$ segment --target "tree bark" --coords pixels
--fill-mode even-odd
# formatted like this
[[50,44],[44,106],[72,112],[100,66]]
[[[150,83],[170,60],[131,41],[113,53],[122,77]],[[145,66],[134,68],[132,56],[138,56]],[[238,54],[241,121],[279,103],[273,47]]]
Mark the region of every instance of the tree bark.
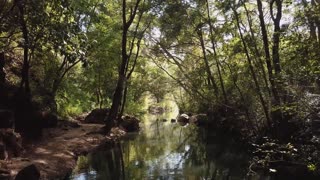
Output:
[[0,88],[1,90],[4,85],[5,83],[5,77],[6,75],[4,71],[5,61],[5,56],[3,52],[1,52],[0,55]]
[[272,68],[270,52],[269,47],[269,43],[268,36],[264,19],[264,17],[261,0],[257,0],[258,10],[259,14],[260,26],[262,35],[263,43],[265,54],[267,69],[268,71],[269,81],[271,85],[271,88],[276,104],[280,104],[280,100],[276,86],[273,74],[273,68]]
[[238,30],[240,37],[241,40],[244,48],[246,57],[248,62],[250,71],[254,82],[256,87],[256,91],[260,100],[267,122],[267,123],[270,129],[272,127],[272,123],[271,119],[269,115],[269,112],[268,107],[263,97],[258,80],[252,64],[252,61],[250,56],[248,50],[246,43],[243,37],[243,35],[241,31],[240,22],[238,12],[237,14],[236,9],[233,9],[235,16]]
[[[281,72],[280,59],[279,51],[280,39],[280,34],[281,32],[280,27],[280,23],[282,15],[282,0],[271,0],[270,5],[270,11],[271,17],[274,23],[273,42],[272,51],[273,63],[275,71],[276,76],[277,75]],[[277,8],[276,16],[274,16],[273,12],[273,8],[274,2],[276,5],[276,10]]]
[[29,73],[30,66],[29,61],[29,42],[28,31],[25,19],[24,20],[25,12],[25,3],[24,5],[22,0],[16,2],[19,10],[19,22],[21,27],[20,27],[22,32],[24,41],[23,48],[24,55],[23,62],[23,66],[21,71],[21,75],[20,90],[24,90],[24,92],[28,95],[30,95]]
[[207,56],[205,47],[204,42],[202,31],[201,27],[200,27],[196,30],[199,37],[200,42],[202,51],[203,53],[203,59],[205,63],[205,65],[207,76],[209,88],[210,86],[214,91],[216,96],[218,96],[218,88],[214,78],[211,71]]
[[250,15],[245,3],[243,3],[246,14],[250,32],[252,41],[253,42],[253,46],[256,57],[257,57],[259,66],[260,66],[263,78],[263,79],[265,83],[266,88],[270,96],[272,95],[269,86],[267,74],[265,70],[264,64],[262,60],[260,51],[259,51],[257,42],[256,37],[254,33],[252,22],[252,18],[251,20]]
[[131,10],[128,22],[126,16],[126,11],[127,7],[126,4],[126,0],[122,0],[122,29],[123,27],[122,34],[121,55],[121,62],[120,66],[118,79],[115,91],[113,96],[112,103],[110,111],[106,120],[106,127],[109,131],[108,126],[116,124],[116,121],[120,112],[121,104],[125,87],[125,84],[127,80],[126,73],[127,67],[129,63],[129,57],[127,54],[127,35],[130,27],[137,13],[137,10],[141,0],[137,0],[134,7]]
[[210,12],[209,9],[209,5],[208,0],[206,0],[206,4],[207,12],[210,34],[210,38],[213,51],[214,55],[214,58],[216,62],[216,65],[220,82],[221,88],[224,98],[225,103],[228,104],[228,100],[224,85],[224,82],[222,76],[220,67],[220,63],[218,59],[217,51],[216,50],[214,38],[213,34],[213,26],[211,20]]

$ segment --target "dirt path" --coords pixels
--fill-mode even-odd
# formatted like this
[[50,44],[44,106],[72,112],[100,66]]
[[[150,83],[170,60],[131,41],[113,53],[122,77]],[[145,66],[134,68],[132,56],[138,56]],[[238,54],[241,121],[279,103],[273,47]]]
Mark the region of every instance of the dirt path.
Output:
[[85,154],[91,151],[99,145],[105,142],[109,141],[111,142],[112,138],[103,135],[99,132],[103,125],[95,124],[80,124],[80,127],[74,128],[69,127],[58,128],[46,130],[44,136],[40,142],[36,143],[30,144],[28,150],[25,151],[21,157],[11,159],[6,161],[2,161],[1,164],[3,168],[10,170],[11,179],[23,168],[31,164],[35,164],[40,171],[41,179],[62,179],[68,175],[76,165],[77,157],[80,155]]

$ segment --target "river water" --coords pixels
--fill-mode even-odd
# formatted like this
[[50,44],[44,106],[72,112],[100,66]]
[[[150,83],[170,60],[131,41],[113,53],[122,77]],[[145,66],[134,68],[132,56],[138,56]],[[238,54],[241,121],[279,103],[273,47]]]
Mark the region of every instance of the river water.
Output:
[[[115,147],[107,148],[104,150],[92,153],[86,156],[79,158],[77,167],[74,170],[70,179],[77,180],[95,180],[93,179],[110,180],[126,179],[131,180],[151,180],[155,179],[160,180],[181,180],[179,179],[194,180],[210,179],[219,180],[230,179],[234,180],[247,179],[246,174],[248,170],[250,156],[245,152],[243,147],[232,138],[191,125],[182,125],[178,123],[172,123],[170,118],[175,118],[178,114],[177,110],[172,110],[161,115],[146,114],[142,119],[141,130],[139,133],[130,133],[118,143]],[[167,121],[162,120],[167,118]]]

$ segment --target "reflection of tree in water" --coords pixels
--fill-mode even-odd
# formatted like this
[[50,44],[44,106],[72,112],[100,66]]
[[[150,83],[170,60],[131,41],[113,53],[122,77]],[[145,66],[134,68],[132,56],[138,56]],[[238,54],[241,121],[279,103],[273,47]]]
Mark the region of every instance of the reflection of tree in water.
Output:
[[206,157],[206,167],[202,169],[206,169],[206,177],[210,177],[214,179],[223,179],[227,178],[232,177],[232,179],[242,179],[246,176],[249,156],[244,150],[245,148],[238,142],[230,136],[220,132],[216,133],[209,133],[204,131],[200,132],[203,134],[202,136],[205,147]]
[[[162,179],[197,179],[201,178],[208,179],[212,178],[217,179],[225,179],[230,176],[233,179],[241,179],[245,176],[247,164],[246,156],[241,153],[241,147],[234,145],[238,143],[225,136],[206,132],[202,129],[190,125],[185,127],[175,124],[166,123],[155,120],[147,126],[144,131],[140,132],[139,135],[135,134],[130,135],[120,143],[113,148],[101,152],[97,152],[89,156],[89,163],[93,169],[97,172],[96,179],[125,179]],[[137,138],[129,138],[135,135]]]
[[95,179],[99,179],[103,180],[108,179],[124,179],[123,176],[122,155],[121,150],[121,146],[120,145],[116,145],[115,147],[110,150],[104,151],[98,151],[93,154],[89,155],[88,159],[89,159],[92,169],[94,169],[97,173]]

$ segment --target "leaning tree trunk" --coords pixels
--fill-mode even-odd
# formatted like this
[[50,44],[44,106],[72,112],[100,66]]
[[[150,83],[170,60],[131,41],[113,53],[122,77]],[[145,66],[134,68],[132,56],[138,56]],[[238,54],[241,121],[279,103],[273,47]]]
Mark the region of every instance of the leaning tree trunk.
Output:
[[270,90],[269,85],[267,74],[265,70],[263,61],[261,55],[261,54],[258,48],[257,39],[254,33],[252,22],[252,18],[250,17],[249,10],[248,10],[246,5],[244,2],[244,8],[245,10],[248,23],[251,36],[252,41],[255,54],[257,58],[258,62],[257,62],[261,70],[264,82],[269,95],[270,96],[272,95]]
[[227,95],[225,89],[224,83],[221,72],[220,64],[219,62],[217,53],[214,39],[213,26],[211,20],[211,18],[210,13],[208,0],[206,0],[206,5],[208,21],[209,25],[210,39],[214,55],[214,58],[216,62],[216,65],[220,82],[221,88],[224,98],[225,103],[228,104],[228,100]]
[[199,37],[200,42],[203,55],[203,59],[205,63],[205,67],[207,75],[208,84],[210,88],[212,88],[214,91],[216,96],[218,96],[218,87],[211,71],[209,63],[207,56],[205,47],[204,42],[203,36],[202,32],[203,33],[201,28],[200,26],[198,30],[197,28],[197,33]]
[[245,52],[246,57],[248,62],[249,68],[250,71],[254,82],[256,87],[256,91],[260,100],[265,116],[267,120],[267,123],[269,127],[270,129],[272,125],[271,117],[270,119],[268,107],[265,100],[264,100],[258,80],[254,69],[253,66],[251,58],[249,54],[248,48],[241,31],[239,16],[235,9],[233,9],[235,15],[237,27],[239,32],[240,38],[242,42]]

